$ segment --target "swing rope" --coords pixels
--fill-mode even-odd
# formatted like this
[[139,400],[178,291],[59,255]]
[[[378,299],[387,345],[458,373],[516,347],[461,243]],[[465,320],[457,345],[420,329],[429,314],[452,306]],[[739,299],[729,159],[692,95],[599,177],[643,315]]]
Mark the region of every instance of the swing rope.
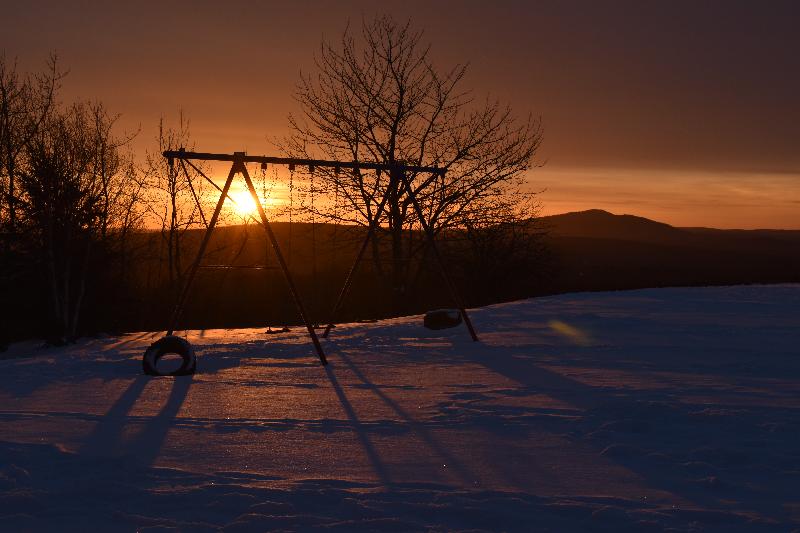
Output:
[[[286,260],[287,268],[291,269],[292,261],[293,208],[294,184],[294,176],[295,168],[294,164],[288,164],[289,176],[289,186],[288,225],[286,253]],[[268,325],[267,334],[275,334],[289,332],[290,330],[287,325],[277,329],[272,330],[271,325]]]
[[290,267],[292,263],[292,240],[293,218],[293,213],[294,179],[294,174],[295,168],[293,164],[289,164],[289,169],[289,222],[287,242],[287,263]]
[[[264,198],[265,203],[271,195],[278,180],[277,168],[274,169],[274,180],[271,187],[267,189],[267,163],[262,162],[260,166],[260,174],[262,194]],[[265,248],[265,254],[264,258],[265,262],[265,266],[264,270],[274,270],[278,268],[277,266],[270,266],[270,248],[268,243]],[[290,332],[289,328],[285,326],[273,329],[269,323],[264,334],[276,334]],[[267,283],[267,285],[271,291],[272,284]],[[268,277],[265,281],[269,282]]]
[[[313,167],[309,167],[311,176],[310,181],[310,196],[311,218],[311,247],[312,279],[312,294],[318,296],[319,285],[318,282],[317,261],[316,242],[316,224],[315,201],[315,175]],[[312,323],[315,328],[319,327],[318,321],[313,321]],[[317,303],[315,300],[313,303]]]

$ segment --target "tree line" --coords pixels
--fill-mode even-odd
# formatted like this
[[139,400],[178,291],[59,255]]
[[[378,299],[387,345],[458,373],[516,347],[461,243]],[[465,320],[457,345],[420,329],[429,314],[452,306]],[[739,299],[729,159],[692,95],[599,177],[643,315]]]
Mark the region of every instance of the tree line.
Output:
[[[142,246],[135,237],[145,229],[156,227],[168,256],[165,276],[171,282],[181,269],[179,238],[197,221],[197,208],[185,201],[186,186],[164,168],[166,163],[155,152],[140,159],[130,147],[134,134],[119,133],[117,123],[119,116],[111,113],[102,103],[91,101],[60,103],[59,93],[66,76],[54,54],[39,73],[21,72],[16,62],[4,54],[0,56],[0,250],[2,261],[3,318],[1,336],[7,339],[32,334],[44,334],[54,342],[65,342],[92,325],[83,323],[83,311],[92,305],[107,305],[132,288],[130,284]],[[156,150],[177,148],[188,143],[188,122],[181,116],[176,128],[159,127]]]

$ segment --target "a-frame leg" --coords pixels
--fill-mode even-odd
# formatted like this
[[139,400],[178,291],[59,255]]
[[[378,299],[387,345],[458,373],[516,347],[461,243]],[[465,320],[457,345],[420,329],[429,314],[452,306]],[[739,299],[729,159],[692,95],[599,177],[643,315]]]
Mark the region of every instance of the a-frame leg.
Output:
[[284,275],[295,303],[303,321],[307,328],[320,360],[323,365],[327,365],[327,360],[325,354],[314,329],[306,313],[298,292],[291,277],[289,270],[262,205],[248,172],[246,166],[243,162],[239,162],[240,168],[251,195],[257,207],[261,220],[272,246]]
[[344,284],[341,289],[336,302],[331,312],[329,320],[322,335],[323,338],[327,338],[345,298],[352,284],[354,274],[364,255],[379,223],[386,203],[388,199],[392,184],[391,183],[384,193],[383,197],[377,208],[376,212],[368,228],[367,234],[347,275]]
[[192,264],[172,316],[167,334],[169,336],[173,334],[177,326],[193,282],[201,262],[211,236],[219,217],[222,208],[229,191],[234,176],[239,169],[240,163],[234,162],[231,168],[217,204],[202,241],[196,257]]
[[417,199],[410,182],[403,171],[397,170],[400,179],[405,187],[421,225],[428,238],[430,245],[440,269],[441,273],[452,299],[458,307],[473,341],[478,341],[478,338],[458,292],[455,286],[450,279],[442,257],[437,247],[433,231],[425,219],[423,211]]

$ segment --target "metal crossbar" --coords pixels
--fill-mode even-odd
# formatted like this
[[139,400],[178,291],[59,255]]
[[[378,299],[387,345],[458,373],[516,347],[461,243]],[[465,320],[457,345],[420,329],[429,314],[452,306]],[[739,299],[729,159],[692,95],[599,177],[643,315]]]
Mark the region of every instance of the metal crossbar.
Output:
[[244,151],[231,154],[208,153],[198,152],[188,152],[184,150],[163,151],[163,156],[168,159],[188,160],[189,159],[228,162],[240,161],[244,163],[258,163],[338,168],[345,169],[359,169],[388,171],[394,169],[406,172],[431,173],[443,176],[446,172],[445,168],[434,166],[409,165],[402,163],[384,163],[355,161],[347,162],[328,160],[247,155]]

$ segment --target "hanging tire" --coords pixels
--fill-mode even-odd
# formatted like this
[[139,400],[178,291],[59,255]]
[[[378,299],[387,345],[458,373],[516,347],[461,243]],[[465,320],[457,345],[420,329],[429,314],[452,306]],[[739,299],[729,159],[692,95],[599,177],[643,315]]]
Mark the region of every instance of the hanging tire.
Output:
[[[174,376],[195,374],[196,366],[196,359],[194,351],[190,343],[185,338],[174,336],[166,336],[150,345],[150,346],[145,352],[143,358],[143,370],[146,375],[161,376]],[[180,355],[183,361],[181,366],[176,370],[166,373],[159,372],[157,366],[159,359],[168,354],[175,354]]]

